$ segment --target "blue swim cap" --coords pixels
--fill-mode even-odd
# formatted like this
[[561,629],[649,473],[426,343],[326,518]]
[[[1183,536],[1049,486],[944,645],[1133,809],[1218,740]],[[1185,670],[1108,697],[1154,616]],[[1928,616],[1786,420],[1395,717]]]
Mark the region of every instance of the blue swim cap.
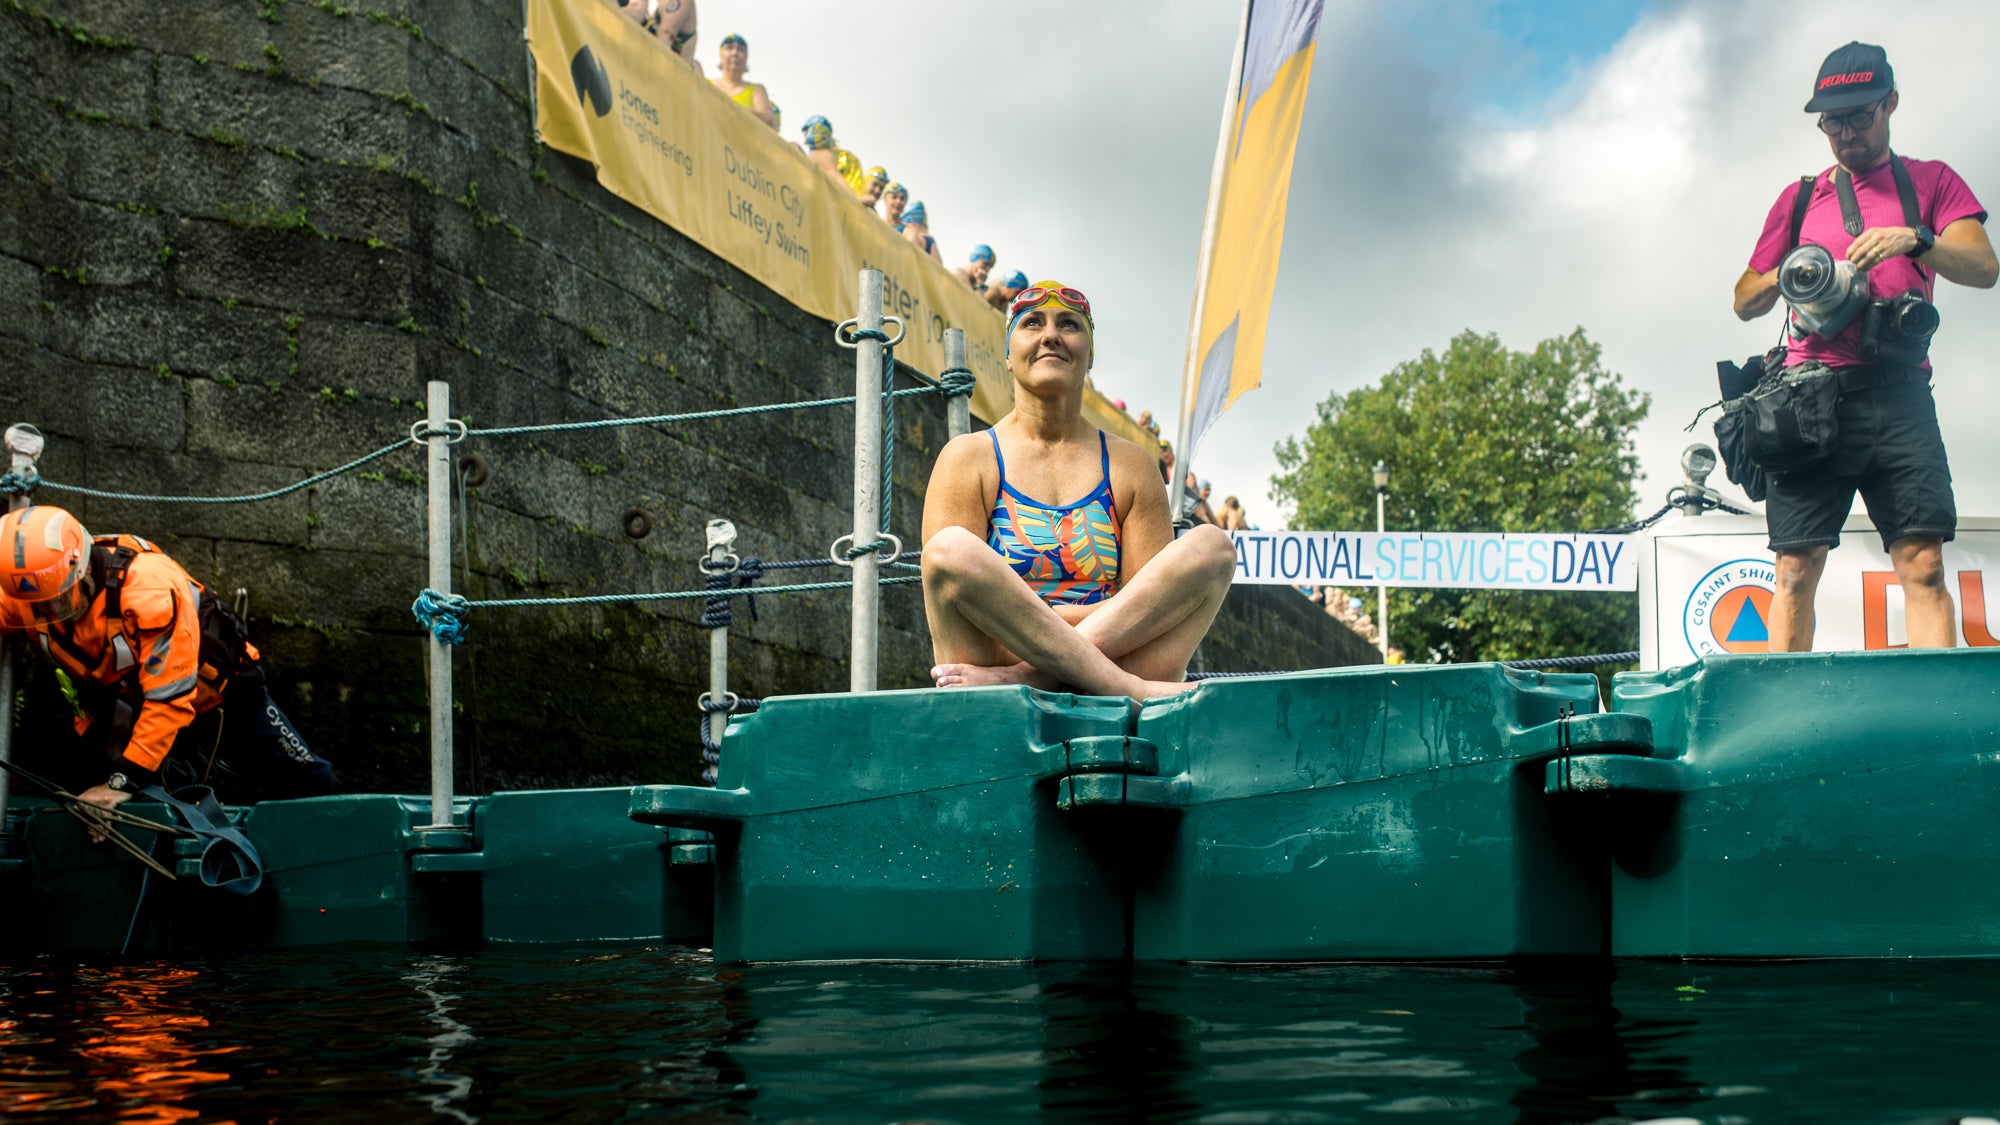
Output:
[[904,224],[913,223],[927,225],[927,217],[924,205],[920,200],[910,204],[903,213],[902,217]]
[[1005,287],[1017,289],[1025,289],[1029,283],[1025,274],[1017,270],[1008,275],[1001,283]]
[[741,47],[747,51],[747,41],[739,34],[731,33],[723,38],[718,45],[718,49],[725,47],[733,43]]
[[989,263],[995,262],[996,258],[993,250],[987,244],[978,244],[972,249],[969,261],[974,262],[983,261]]
[[832,147],[833,135],[830,123],[824,116],[815,115],[807,119],[801,127],[807,149],[818,150]]

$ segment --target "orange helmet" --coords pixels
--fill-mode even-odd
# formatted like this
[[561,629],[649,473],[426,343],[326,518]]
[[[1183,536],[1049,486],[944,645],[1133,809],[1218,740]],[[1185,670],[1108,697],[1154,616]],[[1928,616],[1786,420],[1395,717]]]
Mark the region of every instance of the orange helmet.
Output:
[[87,585],[83,580],[89,568],[92,541],[89,533],[75,517],[60,507],[40,505],[10,511],[0,521],[0,596],[30,605],[37,620],[62,621],[78,615],[89,602]]

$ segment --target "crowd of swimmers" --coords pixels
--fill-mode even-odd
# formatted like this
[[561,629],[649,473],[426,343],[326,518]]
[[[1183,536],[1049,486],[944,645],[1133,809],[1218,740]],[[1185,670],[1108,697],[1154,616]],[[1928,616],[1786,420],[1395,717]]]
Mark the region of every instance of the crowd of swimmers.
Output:
[[[944,260],[930,229],[927,206],[879,165],[864,166],[861,159],[837,141],[831,121],[815,114],[801,124],[801,146],[816,167],[856,196],[861,206],[888,224],[899,235],[942,264]],[[697,0],[605,0],[617,6],[699,74],[707,75],[695,52],[698,46]],[[747,80],[750,47],[743,36],[731,33],[720,41],[715,75],[708,78],[718,91],[783,136],[783,113],[764,84]],[[997,256],[988,244],[974,245],[965,264],[949,272],[981,296],[996,312],[1004,314],[1013,298],[1028,286],[1026,275],[1018,270],[995,276]]]

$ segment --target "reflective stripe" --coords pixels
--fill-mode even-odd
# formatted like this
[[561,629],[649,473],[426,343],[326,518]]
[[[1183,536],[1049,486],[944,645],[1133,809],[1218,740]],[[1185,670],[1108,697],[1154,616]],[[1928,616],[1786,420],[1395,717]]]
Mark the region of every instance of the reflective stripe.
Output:
[[52,655],[50,651],[50,640],[48,634],[43,632],[38,631],[37,636],[42,650],[45,655]]
[[113,636],[111,643],[114,651],[114,669],[121,672],[133,666],[137,663],[136,657],[123,634]]
[[158,686],[144,693],[144,699],[148,701],[159,701],[170,700],[194,690],[198,676],[190,675],[172,683]]
[[62,547],[62,539],[61,534],[63,526],[68,519],[67,513],[57,509],[45,525],[44,544],[47,549],[60,551]]
[[149,654],[149,660],[164,658],[170,650],[172,635],[171,630],[163,631],[152,647]]
[[141,546],[144,550],[149,551],[156,550],[151,543],[141,537],[135,535],[130,537]]
[[17,531],[14,549],[14,565],[16,569],[26,569],[25,548],[25,528],[19,527],[17,523]]

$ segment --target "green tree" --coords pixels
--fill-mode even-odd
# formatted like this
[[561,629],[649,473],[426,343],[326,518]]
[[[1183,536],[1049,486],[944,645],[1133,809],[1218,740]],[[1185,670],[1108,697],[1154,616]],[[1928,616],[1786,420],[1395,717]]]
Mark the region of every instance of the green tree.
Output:
[[[1327,398],[1302,441],[1288,437],[1275,448],[1282,472],[1273,478],[1274,496],[1294,509],[1291,527],[1301,530],[1368,530],[1376,525],[1370,467],[1385,461],[1391,470],[1387,525],[1390,530],[1545,532],[1588,530],[1629,520],[1637,465],[1632,433],[1649,409],[1649,395],[1629,389],[1600,363],[1600,349],[1580,330],[1541,342],[1530,353],[1507,349],[1492,335],[1460,333],[1440,356],[1427,349],[1417,359],[1400,364],[1377,384]],[[1637,595],[1440,589],[1390,590],[1391,641],[1414,661],[1470,662],[1631,650],[1637,643]]]

